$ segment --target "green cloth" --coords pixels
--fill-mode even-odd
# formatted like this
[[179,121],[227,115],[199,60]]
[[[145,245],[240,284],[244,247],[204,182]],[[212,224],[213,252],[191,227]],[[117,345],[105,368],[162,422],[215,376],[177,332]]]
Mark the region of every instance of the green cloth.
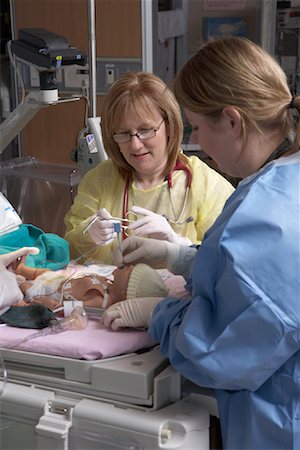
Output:
[[58,270],[63,268],[70,262],[69,245],[67,241],[58,235],[51,233],[46,233],[33,225],[29,224],[21,224],[18,230],[0,236],[0,254],[5,254],[23,247],[33,246],[39,248],[40,252],[38,255],[28,255],[26,258],[26,265],[30,267],[48,268],[52,270]]

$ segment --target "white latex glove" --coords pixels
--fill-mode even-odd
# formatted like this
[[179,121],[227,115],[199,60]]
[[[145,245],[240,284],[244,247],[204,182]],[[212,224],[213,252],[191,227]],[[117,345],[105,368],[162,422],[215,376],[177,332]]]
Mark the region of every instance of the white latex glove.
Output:
[[191,245],[191,241],[187,238],[182,237],[175,232],[165,217],[159,214],[153,212],[147,209],[137,206],[132,206],[131,211],[136,214],[143,217],[135,221],[128,226],[128,229],[136,236],[149,236],[158,239],[162,240],[166,240],[170,242],[181,243],[187,245]]
[[0,316],[4,313],[9,309],[11,305],[23,299],[23,294],[19,288],[16,275],[8,270],[7,269],[20,258],[24,258],[28,254],[39,254],[39,249],[35,247],[24,247],[14,251],[6,254],[0,255]]
[[34,255],[39,253],[41,251],[36,247],[23,247],[13,252],[12,252],[0,255],[0,270],[4,270],[3,269],[8,267],[13,263],[17,261],[17,259],[22,258],[29,254],[33,254]]
[[147,264],[156,269],[162,268],[166,268],[174,274],[179,274],[187,277],[191,269],[197,250],[196,248],[164,241],[134,236],[131,236],[120,243],[113,253],[113,263],[119,267],[132,264],[143,263]]
[[101,319],[102,323],[107,327],[116,330],[127,327],[134,328],[147,328],[150,322],[154,307],[164,298],[160,297],[147,297],[143,298],[131,299],[116,303],[108,308],[104,313]]
[[99,246],[105,246],[111,244],[117,236],[116,232],[114,232],[114,224],[113,226],[114,220],[108,220],[112,218],[110,213],[104,208],[101,208],[91,219],[91,223],[95,218],[96,220],[88,227],[87,231],[94,242]]
[[180,245],[163,240],[159,240],[135,236],[131,236],[121,242],[120,246],[117,247],[113,253],[113,263],[119,267],[125,264],[126,265],[141,263],[147,264],[154,268],[166,268],[168,265],[168,261],[174,253],[174,260],[179,252]]

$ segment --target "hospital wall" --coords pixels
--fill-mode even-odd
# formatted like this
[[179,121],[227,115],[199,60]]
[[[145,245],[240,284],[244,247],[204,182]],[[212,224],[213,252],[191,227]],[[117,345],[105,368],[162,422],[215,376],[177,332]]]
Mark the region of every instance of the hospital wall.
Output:
[[[66,103],[46,108],[40,111],[21,132],[22,140],[22,156],[32,155],[42,162],[64,164],[74,164],[70,156],[76,148],[78,134],[85,126],[84,120],[86,103],[83,99],[77,102]],[[97,61],[107,59],[125,61],[134,60],[139,61],[138,67],[142,67],[142,27],[141,0],[95,0],[96,26],[96,51]],[[15,12],[16,37],[20,28],[45,28],[63,36],[74,46],[87,53],[89,49],[88,42],[88,0],[13,0]],[[225,21],[233,17],[240,17],[245,26],[248,37],[259,42],[259,28],[261,9],[261,2],[256,0],[247,0],[240,2],[221,2],[224,10],[209,7],[217,2],[201,0],[148,0],[154,3],[153,15],[154,32],[155,34],[155,17],[159,7],[166,6],[182,7],[185,12],[187,21],[187,32],[185,36],[178,36],[177,48],[180,41],[183,45],[181,59],[176,55],[176,60],[183,60],[193,55],[205,37],[205,24],[221,16]],[[105,92],[100,93],[97,87],[97,114],[101,115]],[[153,52],[154,62],[154,72],[161,75],[156,64],[159,60],[154,46]],[[238,4],[240,9],[228,7],[228,4]]]
[[[37,114],[24,129],[22,133],[22,152],[23,156],[31,155],[42,161],[51,163],[74,164],[69,156],[76,145],[76,139],[79,132],[84,126],[85,104],[84,99],[76,102],[66,103],[44,109]],[[141,9],[140,0],[95,0],[96,26],[96,48],[97,58],[141,58]],[[17,37],[19,28],[45,28],[66,38],[69,43],[88,54],[88,13],[87,0],[14,0],[16,31]],[[101,114],[104,95],[97,95],[97,114]]]

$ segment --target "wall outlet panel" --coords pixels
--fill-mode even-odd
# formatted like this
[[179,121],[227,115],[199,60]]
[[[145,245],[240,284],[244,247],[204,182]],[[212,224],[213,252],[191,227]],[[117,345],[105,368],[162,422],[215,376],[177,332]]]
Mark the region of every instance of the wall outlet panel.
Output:
[[142,61],[139,59],[134,59],[124,58],[120,59],[106,58],[97,58],[96,68],[97,88],[97,94],[106,94],[110,87],[113,82],[123,73],[130,71],[142,71]]

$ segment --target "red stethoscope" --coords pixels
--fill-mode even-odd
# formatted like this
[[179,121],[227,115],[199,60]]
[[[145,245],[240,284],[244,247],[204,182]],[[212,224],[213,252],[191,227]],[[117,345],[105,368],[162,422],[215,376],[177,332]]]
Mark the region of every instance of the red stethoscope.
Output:
[[[178,217],[173,220],[164,215],[165,219],[172,224],[182,225],[190,222],[195,219],[191,216],[182,221],[182,217],[186,208],[190,190],[192,181],[192,173],[188,166],[184,164],[177,158],[175,166],[172,171],[168,174],[167,179],[168,183],[168,187],[171,200],[171,190],[173,186],[172,175],[175,171],[179,170],[183,170],[186,174],[186,189],[182,208],[180,213]],[[129,213],[128,208],[128,197],[131,180],[131,176],[129,174],[126,179],[124,191],[123,204],[123,209],[122,213],[123,223],[122,222],[123,228],[123,240],[127,237],[125,229],[127,228],[128,216]]]

